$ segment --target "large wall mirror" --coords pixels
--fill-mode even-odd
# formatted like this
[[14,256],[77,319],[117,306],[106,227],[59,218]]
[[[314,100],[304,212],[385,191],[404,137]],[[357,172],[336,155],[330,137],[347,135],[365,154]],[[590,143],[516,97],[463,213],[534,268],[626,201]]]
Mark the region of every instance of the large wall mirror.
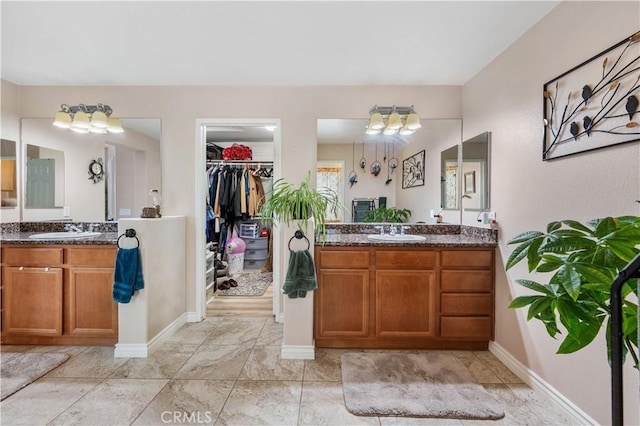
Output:
[[[22,216],[24,221],[57,220],[67,218],[76,221],[96,221],[115,220],[125,217],[139,217],[143,207],[151,204],[150,189],[161,189],[161,162],[160,149],[161,119],[120,119],[125,132],[121,134],[79,134],[52,126],[52,119],[22,119],[22,189],[24,197]],[[98,180],[90,172],[89,166],[95,161],[103,163],[104,175]]]
[[[430,215],[430,211],[439,211],[441,207],[441,151],[461,143],[461,119],[421,119],[422,127],[411,135],[365,135],[368,119],[318,119],[317,135],[318,184],[329,182],[336,182],[336,190],[343,187],[340,197],[346,209],[341,220],[346,223],[361,222],[366,210],[382,205],[411,210],[411,215],[406,223],[436,223],[435,218]],[[403,166],[419,156],[421,159],[424,150],[424,177],[422,184],[403,187]],[[460,223],[459,211],[443,212],[444,223]],[[330,171],[337,176],[325,176],[328,172],[327,164],[331,165]]]
[[488,210],[490,206],[490,132],[486,132],[467,140],[462,143],[462,160],[460,177],[461,179],[461,197],[464,210],[475,211]]
[[1,201],[0,206],[3,208],[13,208],[17,207],[18,180],[17,177],[17,145],[14,140],[0,139],[0,187]]

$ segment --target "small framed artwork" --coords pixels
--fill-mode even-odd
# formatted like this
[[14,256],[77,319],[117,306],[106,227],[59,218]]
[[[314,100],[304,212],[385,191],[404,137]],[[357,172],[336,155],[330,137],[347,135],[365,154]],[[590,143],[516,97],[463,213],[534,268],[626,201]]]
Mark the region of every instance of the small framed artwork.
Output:
[[425,185],[425,179],[424,175],[425,171],[425,149],[405,159],[402,164],[403,168],[402,189],[413,187]]
[[476,191],[476,186],[475,171],[469,171],[471,172],[464,173],[464,190],[465,194],[469,194],[477,192]]

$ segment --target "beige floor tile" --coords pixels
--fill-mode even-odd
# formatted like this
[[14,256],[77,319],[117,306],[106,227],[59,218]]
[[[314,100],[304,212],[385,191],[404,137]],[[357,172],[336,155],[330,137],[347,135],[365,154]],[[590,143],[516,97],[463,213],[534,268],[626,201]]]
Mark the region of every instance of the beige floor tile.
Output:
[[293,425],[297,423],[301,393],[302,383],[298,381],[237,381],[216,423],[220,425]]
[[341,364],[341,357],[344,353],[353,352],[355,350],[339,349],[316,349],[315,358],[314,360],[305,360],[304,381],[342,381]]
[[113,373],[110,377],[113,378],[172,378],[197,349],[198,345],[167,343],[157,349],[146,358],[131,358]]
[[338,426],[347,425],[379,425],[378,417],[356,416],[350,413],[345,407],[342,386],[342,382],[304,382],[302,389],[302,396],[300,404],[300,412],[298,425],[334,425]]
[[513,383],[520,384],[525,383],[510,370],[497,358],[491,352],[487,351],[479,351],[474,354],[504,383]]
[[268,320],[265,324],[258,337],[256,341],[256,346],[276,346],[281,347],[282,343],[283,335],[283,324],[276,323],[272,320]]
[[51,422],[51,425],[106,425],[110,426],[131,424],[166,384],[168,380],[152,379],[139,379],[135,380],[125,379],[106,379]]
[[545,424],[569,425],[575,422],[567,414],[544,395],[539,392],[534,391],[532,388],[525,384],[513,384],[509,383],[508,387],[522,403],[525,409],[533,413]]
[[188,323],[184,325],[165,341],[165,344],[169,343],[184,344],[196,344],[198,345],[203,343],[219,323],[216,321],[206,321],[209,319],[206,319],[199,323]]
[[[501,405],[505,413],[505,418],[491,422],[492,424],[507,425],[547,425],[546,423],[542,423],[540,419],[532,412],[528,410],[521,400],[512,392],[506,384],[485,384],[484,387]],[[486,425],[488,421],[474,420],[462,420],[463,425]]]
[[263,318],[258,321],[241,320],[234,318],[232,319],[226,319],[217,326],[206,339],[205,344],[230,345],[236,345],[246,343],[255,343],[267,319]]
[[89,378],[105,378],[109,376],[128,360],[128,358],[114,358],[114,347],[89,347],[87,350],[71,357],[59,367],[48,373],[45,377],[66,377]]
[[503,382],[501,380],[486,364],[476,357],[474,357],[471,361],[469,365],[466,365],[469,370],[478,383],[485,384],[498,384]]
[[[454,426],[458,426],[463,425],[461,421],[457,419],[426,418],[406,417],[391,417],[385,416],[379,418],[381,426]],[[486,426],[491,426],[495,423],[491,421],[485,421]]]
[[99,384],[102,379],[93,379],[41,378],[1,402],[0,423],[4,425],[45,425],[51,421]]
[[281,348],[274,346],[258,346],[253,348],[248,358],[240,375],[239,380],[302,380],[305,361],[294,359],[282,359],[280,355]]
[[151,425],[181,425],[188,424],[209,425],[215,422],[234,385],[234,381],[198,380],[172,380],[160,391],[149,405],[134,422],[134,426]]
[[179,370],[174,377],[176,379],[237,379],[251,351],[252,344],[230,345],[210,345],[202,344],[196,351]]

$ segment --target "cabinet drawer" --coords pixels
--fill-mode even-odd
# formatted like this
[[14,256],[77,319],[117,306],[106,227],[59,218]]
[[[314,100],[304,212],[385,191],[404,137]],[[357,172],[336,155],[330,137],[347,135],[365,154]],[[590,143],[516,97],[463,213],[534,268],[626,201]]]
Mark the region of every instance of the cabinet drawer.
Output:
[[343,250],[320,250],[319,268],[346,268],[350,269],[355,268],[368,268],[370,263],[369,256],[369,251]]
[[463,292],[467,291],[480,292],[488,292],[492,291],[492,271],[480,270],[473,270],[457,271],[443,270],[441,273],[441,291],[458,291]]
[[436,267],[437,261],[437,252],[432,250],[376,250],[376,268],[386,268],[419,269],[432,269]]
[[441,314],[448,314],[475,315],[491,315],[493,310],[492,296],[488,294],[451,293],[443,293],[441,296]]
[[493,250],[446,250],[442,252],[442,268],[491,268],[493,264]]
[[70,248],[66,249],[66,260],[68,264],[76,266],[92,266],[115,267],[116,247],[104,248],[97,248],[85,247],[83,248]]
[[251,238],[243,238],[244,243],[245,242],[247,250],[248,249],[268,249],[268,238],[259,238],[255,239]]
[[442,316],[440,320],[441,328],[441,337],[446,338],[459,338],[481,340],[489,340],[493,338],[492,327],[492,321],[490,317],[463,317],[465,316],[456,317]]
[[48,266],[61,265],[63,262],[63,252],[62,248],[37,248],[33,247],[27,248],[20,248],[10,247],[3,249],[3,261],[6,265],[23,266]]
[[265,260],[268,256],[268,250],[266,249],[255,250],[251,249],[247,249],[244,254],[244,259],[246,260],[250,260],[254,259],[259,260]]

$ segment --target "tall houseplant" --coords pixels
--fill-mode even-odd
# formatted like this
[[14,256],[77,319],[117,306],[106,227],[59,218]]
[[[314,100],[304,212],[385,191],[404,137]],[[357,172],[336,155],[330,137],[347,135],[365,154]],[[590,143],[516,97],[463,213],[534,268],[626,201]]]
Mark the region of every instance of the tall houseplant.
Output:
[[297,219],[299,229],[303,229],[309,224],[309,219],[313,219],[316,227],[324,240],[326,236],[326,219],[327,212],[336,214],[342,206],[335,191],[328,188],[316,189],[310,186],[310,172],[308,172],[306,179],[297,186],[282,179],[275,180],[273,187],[260,211],[260,215],[263,221],[274,219],[290,227]]
[[[517,283],[531,290],[536,294],[516,297],[510,304],[510,308],[528,308],[527,320],[536,319],[543,323],[548,334],[554,338],[561,333],[560,324],[567,333],[557,352],[561,354],[576,352],[591,343],[605,323],[607,328],[607,351],[609,361],[611,357],[610,327],[611,323],[610,287],[618,272],[640,252],[640,217],[631,216],[595,218],[585,224],[572,220],[548,223],[546,232],[532,231],[523,233],[510,240],[507,244],[518,244],[506,263],[507,270],[526,258],[529,272],[552,273],[548,283],[544,284],[529,279],[517,279]],[[624,285],[622,294],[623,308],[622,332],[623,336],[623,358],[629,353],[633,359],[635,368],[639,368],[638,351],[638,308],[635,297],[638,287],[638,279],[631,279]]]

